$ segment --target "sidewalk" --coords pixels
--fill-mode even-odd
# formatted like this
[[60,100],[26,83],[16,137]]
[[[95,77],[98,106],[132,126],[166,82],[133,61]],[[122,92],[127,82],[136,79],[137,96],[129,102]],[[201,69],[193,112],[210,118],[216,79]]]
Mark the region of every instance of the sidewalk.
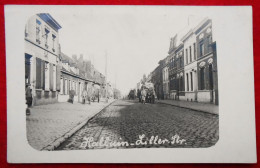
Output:
[[105,103],[105,100],[101,100],[100,103],[95,102],[90,104],[85,104],[75,103],[73,104],[65,102],[38,106],[31,108],[31,115],[26,117],[27,137],[29,144],[34,148],[38,150],[51,150],[55,147],[59,146],[64,140],[70,136],[84,125],[87,121],[98,113],[104,108],[110,104],[115,100],[111,99],[108,103]]
[[206,112],[219,115],[219,106],[212,104],[206,103],[202,103],[186,101],[167,100],[157,100],[158,103],[170,105],[176,106],[178,107],[190,109],[198,111]]

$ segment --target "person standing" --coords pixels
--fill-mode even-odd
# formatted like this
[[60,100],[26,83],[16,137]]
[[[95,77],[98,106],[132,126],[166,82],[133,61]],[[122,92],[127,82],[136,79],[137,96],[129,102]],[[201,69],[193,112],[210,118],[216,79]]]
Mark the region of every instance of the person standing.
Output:
[[82,103],[85,104],[86,103],[87,95],[87,91],[84,89],[82,92]]
[[141,92],[142,102],[144,104],[145,104],[146,96],[146,90],[143,88]]
[[91,103],[91,102],[93,91],[92,87],[91,85],[88,89],[87,93],[87,97],[89,102],[90,105]]
[[141,101],[141,92],[139,88],[137,91],[137,96],[139,100],[140,103]]
[[30,115],[30,109],[29,109],[32,105],[32,93],[31,89],[30,84],[26,84],[25,95],[26,93],[26,105],[27,103],[26,115]]

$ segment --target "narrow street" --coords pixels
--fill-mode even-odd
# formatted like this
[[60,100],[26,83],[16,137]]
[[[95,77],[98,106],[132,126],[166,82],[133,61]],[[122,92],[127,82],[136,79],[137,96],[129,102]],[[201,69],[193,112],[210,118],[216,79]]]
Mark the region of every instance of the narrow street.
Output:
[[[96,149],[105,148],[140,148],[163,147],[172,148],[170,147],[192,148],[209,147],[217,143],[219,135],[219,125],[218,127],[219,120],[218,115],[210,114],[162,104],[147,104],[143,105],[136,100],[117,100],[94,117],[83,127],[59,146],[56,150]],[[114,145],[103,145],[108,144],[104,139],[114,143]],[[123,142],[118,146],[115,145],[116,142]]]

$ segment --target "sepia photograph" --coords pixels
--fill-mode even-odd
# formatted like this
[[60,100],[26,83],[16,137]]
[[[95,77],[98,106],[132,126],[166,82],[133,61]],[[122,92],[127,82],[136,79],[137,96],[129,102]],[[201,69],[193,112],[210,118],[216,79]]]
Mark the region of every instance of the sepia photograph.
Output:
[[191,6],[99,5],[5,5],[7,99],[8,163],[230,163],[254,163],[256,158],[255,132],[252,21],[252,11],[251,7]]
[[28,143],[37,150],[74,150],[112,148],[206,148],[216,144],[219,138],[218,97],[217,42],[214,38],[214,20],[206,16],[186,15],[179,17],[167,15],[157,12],[151,20],[130,8],[128,10],[115,12],[110,10],[102,13],[98,11],[91,11],[80,14],[69,13],[65,16],[46,13],[38,13],[29,18],[25,26],[25,63],[26,123]]

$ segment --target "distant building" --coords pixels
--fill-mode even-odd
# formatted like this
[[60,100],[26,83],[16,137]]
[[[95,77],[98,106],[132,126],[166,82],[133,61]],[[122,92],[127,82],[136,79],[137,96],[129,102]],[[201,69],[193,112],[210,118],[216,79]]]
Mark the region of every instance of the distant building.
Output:
[[58,98],[59,102],[67,102],[69,99],[69,95],[71,91],[74,91],[75,93],[74,101],[81,102],[82,102],[82,93],[84,89],[87,90],[88,88],[88,83],[93,83],[93,81],[89,80],[88,81],[82,73],[80,74],[79,68],[78,67],[75,61],[71,58],[63,53],[61,53],[61,64],[62,64],[60,80],[60,88],[59,96]]
[[37,105],[44,104],[53,103],[57,102],[57,96],[60,89],[60,85],[59,81],[60,77],[60,72],[59,61],[60,53],[59,34],[58,32],[61,27],[57,21],[48,13],[40,13],[29,18],[26,24],[25,29],[25,83],[27,86],[30,85],[32,92],[33,101],[32,105]]
[[80,102],[82,102],[82,94],[83,90],[87,90],[91,88],[96,92],[93,94],[97,95],[99,94],[103,97],[105,97],[105,76],[96,69],[94,67],[89,60],[84,60],[82,55],[78,58],[77,59],[77,55],[72,55],[72,58],[71,58],[63,53],[61,53],[61,60],[62,64],[61,75],[60,81],[61,79],[61,88],[63,88],[60,92],[59,101],[63,102],[68,100],[69,98],[69,93],[71,90],[75,91],[75,95],[74,100]]
[[162,61],[159,61],[159,64],[152,73],[152,78],[151,80],[154,85],[155,92],[158,99],[162,99],[164,98],[163,95],[163,88],[162,73]]
[[162,67],[162,71],[163,85],[163,97],[164,99],[168,99],[170,95],[169,94],[169,56],[167,56],[163,61]]

